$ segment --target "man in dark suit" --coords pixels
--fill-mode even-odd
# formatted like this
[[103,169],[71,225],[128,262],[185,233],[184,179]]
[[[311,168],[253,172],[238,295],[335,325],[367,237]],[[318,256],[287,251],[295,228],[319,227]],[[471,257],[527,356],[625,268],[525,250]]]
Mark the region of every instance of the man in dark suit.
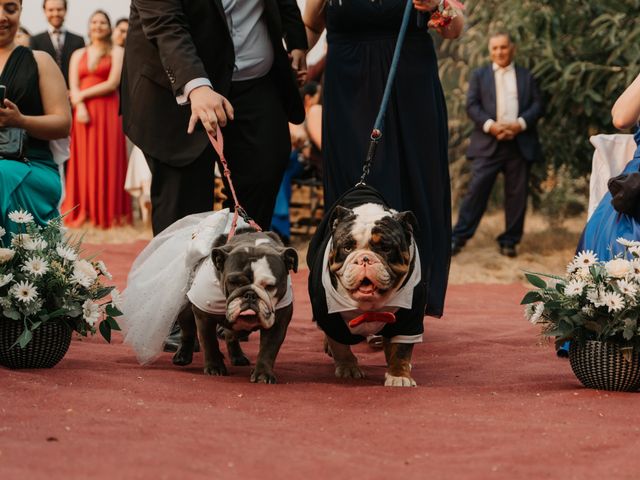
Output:
[[67,0],[44,0],[43,9],[49,25],[48,30],[39,34],[33,36],[30,40],[30,45],[33,50],[40,50],[45,51],[53,57],[62,71],[68,87],[69,62],[72,54],[75,50],[85,47],[84,39],[80,36],[68,31],[64,27],[64,22],[67,10]]
[[466,194],[461,205],[458,220],[452,232],[452,254],[456,255],[474,234],[486,209],[487,202],[498,173],[503,171],[505,182],[505,231],[497,237],[501,254],[511,257],[517,256],[516,245],[520,242],[523,232],[528,192],[529,171],[532,163],[542,158],[536,125],[543,112],[541,100],[534,78],[528,70],[513,63],[515,47],[508,33],[499,32],[491,36],[489,42],[489,51],[492,64],[475,70],[470,80],[467,101],[467,114],[475,122],[466,156],[472,161],[472,177]]
[[[306,70],[305,56],[307,45],[304,26],[295,0],[189,0],[132,0],[121,87],[121,104],[126,134],[144,153],[152,172],[151,198],[153,231],[156,235],[176,220],[193,213],[212,210],[214,198],[214,164],[218,157],[208,140],[207,132],[215,134],[218,123],[222,128],[225,154],[240,203],[251,217],[263,228],[269,228],[276,196],[290,153],[288,122],[301,123],[304,119],[304,111],[293,69],[300,75]],[[224,206],[234,207],[230,197]],[[283,37],[290,55],[290,59],[283,45]]]

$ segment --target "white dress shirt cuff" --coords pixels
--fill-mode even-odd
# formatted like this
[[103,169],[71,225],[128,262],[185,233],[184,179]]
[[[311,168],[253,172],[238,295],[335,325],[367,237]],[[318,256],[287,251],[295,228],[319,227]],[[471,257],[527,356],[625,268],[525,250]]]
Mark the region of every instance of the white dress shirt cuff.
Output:
[[483,125],[483,131],[488,134],[489,133],[491,128],[495,122],[496,121],[492,119],[488,119]]
[[527,125],[525,120],[521,117],[519,117],[518,116],[517,121],[520,125],[521,126],[523,131],[527,129]]
[[182,94],[176,96],[176,100],[179,105],[184,105],[189,103],[189,96],[191,92],[196,88],[203,86],[207,86],[213,89],[212,85],[209,79],[202,77],[191,80],[187,83],[184,88]]

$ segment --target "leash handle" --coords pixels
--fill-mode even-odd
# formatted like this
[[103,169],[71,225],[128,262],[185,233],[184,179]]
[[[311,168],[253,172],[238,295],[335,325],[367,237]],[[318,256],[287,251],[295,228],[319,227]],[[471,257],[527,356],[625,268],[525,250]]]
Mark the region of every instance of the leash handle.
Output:
[[251,226],[256,231],[262,231],[261,227],[251,218],[240,204],[235,191],[231,177],[231,173],[224,155],[224,138],[218,124],[215,136],[208,132],[207,133],[209,140],[217,154],[223,167],[223,174],[227,179],[234,203],[234,214],[229,234],[228,235],[227,241],[233,237],[237,228],[238,219],[241,216],[245,222]]

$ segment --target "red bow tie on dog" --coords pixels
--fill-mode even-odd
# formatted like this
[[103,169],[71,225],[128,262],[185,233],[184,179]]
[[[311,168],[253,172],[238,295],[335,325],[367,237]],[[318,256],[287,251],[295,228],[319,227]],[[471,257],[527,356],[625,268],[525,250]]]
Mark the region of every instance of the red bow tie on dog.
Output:
[[349,327],[353,328],[363,323],[374,322],[382,322],[390,324],[395,323],[396,319],[395,315],[390,312],[366,312],[352,319],[349,323]]

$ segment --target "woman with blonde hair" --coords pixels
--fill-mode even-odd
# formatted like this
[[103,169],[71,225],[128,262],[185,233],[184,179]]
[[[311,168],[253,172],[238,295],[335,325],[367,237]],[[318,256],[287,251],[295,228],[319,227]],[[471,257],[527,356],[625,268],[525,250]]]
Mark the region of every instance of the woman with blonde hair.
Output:
[[70,63],[69,77],[71,100],[74,107],[74,114],[71,145],[71,154],[67,171],[66,197],[61,210],[66,213],[65,222],[67,226],[78,227],[87,222],[102,228],[131,222],[131,201],[124,188],[127,164],[126,155],[126,143],[119,114],[119,99],[118,92],[123,59],[123,48],[111,44],[112,31],[109,16],[99,9],[90,16],[88,46],[73,53]]

